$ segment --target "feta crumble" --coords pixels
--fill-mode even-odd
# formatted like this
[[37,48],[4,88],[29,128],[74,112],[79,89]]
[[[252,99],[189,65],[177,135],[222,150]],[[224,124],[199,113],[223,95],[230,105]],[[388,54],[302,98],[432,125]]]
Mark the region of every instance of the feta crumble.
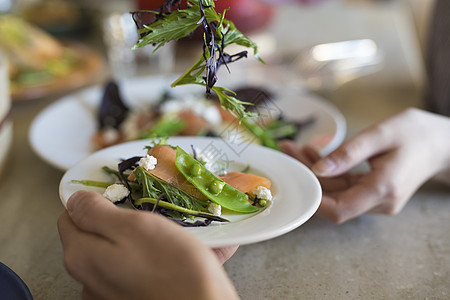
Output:
[[109,186],[108,186],[103,194],[103,196],[109,200],[114,203],[119,201],[123,199],[129,195],[129,191],[124,185],[120,184],[113,184]]
[[217,107],[212,105],[206,105],[199,111],[199,115],[200,115],[209,123],[213,125],[217,125],[221,123],[222,122],[222,118],[219,111]]
[[219,216],[221,215],[221,206],[215,203],[211,202],[208,206],[208,211],[213,214]]
[[109,127],[105,129],[104,129],[102,133],[103,138],[106,144],[112,144],[116,142],[119,138],[119,131],[113,128]]
[[256,197],[256,198],[271,201],[272,199],[272,195],[270,190],[263,186],[259,186],[255,189],[254,193]]
[[153,156],[147,154],[145,157],[141,158],[139,162],[139,166],[140,166],[146,170],[151,170],[155,169],[157,163],[157,159]]
[[192,96],[186,96],[181,99],[177,99],[169,100],[163,103],[160,108],[164,115],[178,114],[182,111],[189,110],[202,117],[209,123],[213,125],[217,125],[222,122],[222,118],[219,109],[213,104],[209,101],[205,99]]
[[205,150],[202,150],[196,147],[194,149],[196,156],[196,160],[202,163],[205,167],[207,169],[212,172],[214,171],[213,169],[215,162],[216,164],[215,159],[213,153],[209,152]]

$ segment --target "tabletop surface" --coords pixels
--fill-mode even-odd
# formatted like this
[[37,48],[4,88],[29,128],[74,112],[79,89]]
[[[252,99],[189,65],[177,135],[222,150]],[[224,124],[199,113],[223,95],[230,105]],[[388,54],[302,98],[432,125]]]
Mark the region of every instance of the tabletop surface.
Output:
[[[335,225],[316,216],[297,229],[285,235],[268,241],[250,245],[241,246],[237,252],[224,266],[242,299],[448,299],[450,294],[450,242],[448,230],[450,226],[450,187],[432,180],[419,189],[398,216],[365,215],[341,225]],[[28,285],[35,299],[80,299],[81,286],[69,276],[63,265],[62,250],[56,226],[57,219],[63,210],[58,193],[58,185],[63,173],[40,160],[32,150],[28,141],[28,131],[33,118],[43,109],[55,100],[50,98],[31,102],[15,103],[12,112],[14,135],[11,154],[6,171],[1,175],[0,188],[0,260],[14,270]],[[420,93],[414,88],[380,88],[369,90],[354,83],[332,92],[330,99],[341,111],[347,119],[348,135],[352,135],[363,127],[410,106],[420,105]]]

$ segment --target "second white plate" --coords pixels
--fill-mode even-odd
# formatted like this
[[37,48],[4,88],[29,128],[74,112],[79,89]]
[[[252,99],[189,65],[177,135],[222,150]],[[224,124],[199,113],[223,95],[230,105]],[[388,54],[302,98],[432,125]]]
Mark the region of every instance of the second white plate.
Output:
[[[97,86],[65,97],[48,106],[36,117],[31,126],[29,134],[30,143],[33,149],[42,159],[58,169],[66,170],[93,152],[91,139],[97,128],[97,121],[96,114],[103,92],[103,87]],[[311,145],[324,154],[334,150],[343,140],[346,133],[346,126],[344,118],[340,112],[329,102],[299,89],[288,88],[278,84],[267,84],[263,86],[275,95],[274,103],[283,114],[290,119],[303,120],[313,117],[315,122],[303,130],[296,141],[299,145]],[[174,96],[186,93],[197,93],[204,92],[204,88],[199,86],[183,86],[170,89],[170,85],[177,77],[152,76],[130,79],[119,83],[122,95],[129,106],[134,107],[142,107],[157,99],[164,92],[169,89]]]

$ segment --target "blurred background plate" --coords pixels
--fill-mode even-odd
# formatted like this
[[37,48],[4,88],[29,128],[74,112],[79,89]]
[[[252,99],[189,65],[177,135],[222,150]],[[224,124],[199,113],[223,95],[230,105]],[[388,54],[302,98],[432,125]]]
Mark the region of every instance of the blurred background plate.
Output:
[[11,84],[11,97],[13,101],[24,101],[33,100],[58,94],[71,91],[91,84],[98,81],[95,79],[102,73],[105,67],[105,63],[103,57],[95,50],[83,44],[75,42],[68,42],[63,45],[72,50],[78,62],[73,68],[73,69],[68,75],[50,78],[49,80],[36,85],[29,85]]
[[[96,115],[103,93],[103,86],[96,86],[64,97],[44,109],[33,121],[29,133],[30,143],[33,149],[44,161],[61,170],[66,170],[93,152],[92,137],[97,129],[97,120]],[[302,120],[313,118],[313,122],[301,131],[296,142],[301,145],[311,145],[323,154],[327,153],[337,147],[343,140],[346,134],[346,121],[340,112],[334,105],[318,96],[278,84],[266,84],[265,88],[274,93],[274,103],[287,117]],[[180,86],[170,90],[170,84],[177,78],[173,76],[150,76],[146,77],[138,77],[118,82],[123,98],[128,106],[137,108],[145,106],[158,99],[161,94],[169,90],[175,97],[184,93],[195,93],[204,92],[204,88],[200,86]],[[233,88],[233,84],[228,86]]]

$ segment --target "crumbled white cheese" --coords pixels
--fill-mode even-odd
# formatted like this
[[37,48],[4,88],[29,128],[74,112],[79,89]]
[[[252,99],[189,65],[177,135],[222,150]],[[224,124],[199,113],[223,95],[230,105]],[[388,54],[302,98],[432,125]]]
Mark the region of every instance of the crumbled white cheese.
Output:
[[108,186],[103,195],[104,197],[108,199],[112,202],[114,203],[123,199],[129,195],[129,191],[124,185],[120,184],[113,184],[109,186]]
[[208,211],[213,214],[219,216],[221,215],[221,206],[215,203],[211,202],[208,206]]
[[161,105],[160,109],[164,115],[178,114],[179,113],[186,110],[190,110],[196,114],[202,117],[209,123],[213,125],[221,124],[222,120],[219,110],[216,105],[205,99],[191,96],[186,96],[181,99],[175,99],[166,101]]
[[119,131],[114,128],[108,127],[102,131],[102,136],[106,144],[112,144],[116,142],[118,140],[119,136]]
[[215,158],[213,154],[213,153],[210,152],[205,150],[200,150],[200,149],[195,147],[194,149],[196,156],[195,158],[205,166],[205,168],[209,170],[209,171],[213,171],[212,169],[215,163]]
[[169,114],[178,113],[184,109],[183,101],[182,101],[174,99],[173,100],[169,100],[162,103],[160,107],[160,111],[164,114]]
[[255,189],[254,193],[257,199],[262,199],[270,201],[272,200],[272,195],[270,190],[263,186],[259,186]]
[[147,154],[146,156],[141,158],[139,162],[139,166],[140,166],[146,170],[151,170],[155,169],[157,163],[157,159],[153,156]]
[[222,122],[222,118],[218,108],[214,105],[208,105],[203,108],[201,115],[207,122],[213,125],[217,125],[221,123]]

